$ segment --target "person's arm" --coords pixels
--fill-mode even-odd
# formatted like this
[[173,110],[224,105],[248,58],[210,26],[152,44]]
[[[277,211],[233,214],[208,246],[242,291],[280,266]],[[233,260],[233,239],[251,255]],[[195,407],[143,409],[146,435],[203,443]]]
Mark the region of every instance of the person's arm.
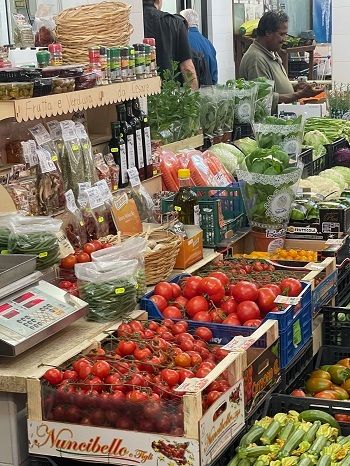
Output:
[[184,77],[185,81],[189,84],[192,89],[192,90],[196,90],[199,88],[198,81],[195,68],[192,59],[188,59],[180,63],[180,69]]
[[214,85],[217,84],[218,80],[218,66],[216,56],[216,51],[214,47],[212,47],[214,46],[210,47],[210,51],[208,55],[209,61],[209,68],[212,79],[212,81]]
[[311,84],[307,83],[306,82],[304,86],[303,86],[295,92],[290,94],[280,94],[278,103],[292,103],[300,99],[307,98],[311,98],[316,96],[325,90],[322,88],[314,88]]

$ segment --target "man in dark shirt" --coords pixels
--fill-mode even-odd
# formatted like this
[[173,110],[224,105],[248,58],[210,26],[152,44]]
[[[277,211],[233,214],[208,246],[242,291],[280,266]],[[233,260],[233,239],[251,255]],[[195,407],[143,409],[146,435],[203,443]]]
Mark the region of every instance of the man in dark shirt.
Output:
[[169,13],[161,11],[162,4],[162,0],[143,0],[144,26],[144,31],[145,37],[152,37],[156,39],[157,57],[157,64],[161,73],[167,69],[172,69],[172,60],[179,63],[180,70],[184,76],[185,80],[191,85],[192,89],[198,89],[198,82],[194,65],[191,57],[191,53],[188,38],[187,30],[183,22]]

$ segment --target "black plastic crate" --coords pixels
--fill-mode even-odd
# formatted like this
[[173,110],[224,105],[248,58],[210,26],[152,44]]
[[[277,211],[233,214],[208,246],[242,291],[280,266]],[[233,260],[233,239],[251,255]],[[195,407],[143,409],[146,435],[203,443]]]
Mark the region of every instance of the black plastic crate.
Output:
[[234,125],[233,132],[233,141],[243,138],[247,137],[251,137],[253,136],[253,132],[252,125],[250,124],[242,124],[240,125]]
[[313,174],[314,176],[319,175],[320,172],[324,171],[327,167],[327,154],[324,154],[324,155],[318,158],[312,162],[313,166]]
[[323,336],[323,346],[336,346],[341,348],[348,347],[350,343],[350,309],[343,307],[332,307],[326,306],[321,309],[323,316],[322,332]]
[[339,148],[346,148],[350,147],[348,141],[344,138],[342,138],[337,140],[332,143],[328,144],[325,145],[327,152],[326,156],[327,162],[327,168],[331,168],[336,165],[334,158],[335,154]]
[[313,175],[314,173],[313,160],[313,149],[311,148],[303,148],[303,149],[299,157],[299,158],[304,165],[302,176],[302,178],[305,178]]
[[346,306],[350,301],[350,263],[346,263],[345,265],[339,268],[338,273],[338,292],[335,299],[336,306]]
[[299,380],[303,378],[305,374],[310,372],[313,368],[313,343],[311,339],[310,341],[304,350],[285,368],[281,370],[281,382],[276,391],[280,393],[287,393],[299,383]]
[[348,358],[350,354],[350,347],[328,346],[322,346],[319,351],[317,355],[316,363],[315,364],[315,368],[319,368],[323,365],[333,365],[344,358]]

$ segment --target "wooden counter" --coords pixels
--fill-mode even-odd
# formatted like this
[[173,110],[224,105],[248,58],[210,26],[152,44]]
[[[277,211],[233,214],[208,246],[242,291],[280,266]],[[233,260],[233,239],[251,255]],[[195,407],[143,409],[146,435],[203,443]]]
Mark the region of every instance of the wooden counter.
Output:
[[[106,331],[117,327],[120,323],[102,323],[90,322],[82,318],[77,321],[65,329],[20,355],[14,358],[8,358],[0,357],[0,392],[17,393],[27,393],[27,378],[32,377],[41,377],[48,368],[47,366],[59,366],[88,347],[93,341],[101,341]],[[134,311],[131,316],[135,319],[145,315],[144,311]]]

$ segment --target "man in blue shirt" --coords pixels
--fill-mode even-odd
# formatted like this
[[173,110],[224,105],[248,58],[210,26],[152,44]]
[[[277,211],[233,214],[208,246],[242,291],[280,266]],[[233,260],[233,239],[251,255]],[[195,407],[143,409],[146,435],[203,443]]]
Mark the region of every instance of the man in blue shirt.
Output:
[[191,9],[185,9],[180,13],[186,20],[188,24],[189,28],[188,32],[190,45],[193,50],[203,53],[208,63],[209,68],[212,80],[212,84],[217,84],[218,80],[218,69],[216,55],[216,51],[214,47],[210,41],[201,34],[198,28],[199,26],[199,15],[195,10]]

